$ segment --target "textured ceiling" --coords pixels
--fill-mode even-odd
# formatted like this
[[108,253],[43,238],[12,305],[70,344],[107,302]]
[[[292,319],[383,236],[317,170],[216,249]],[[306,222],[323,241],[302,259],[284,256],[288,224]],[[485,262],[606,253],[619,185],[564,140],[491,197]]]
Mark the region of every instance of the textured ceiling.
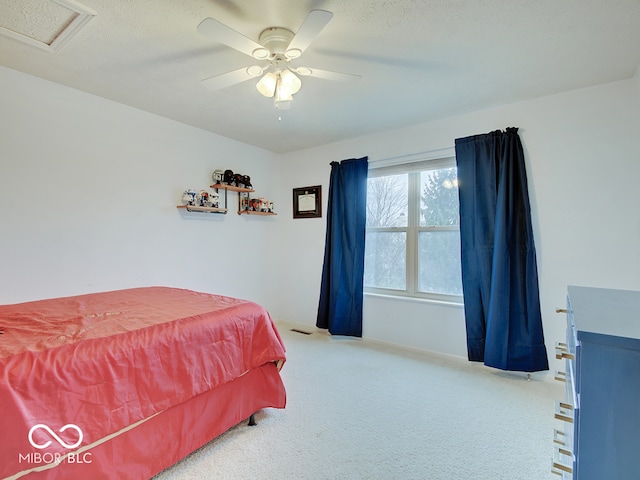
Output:
[[[52,52],[6,36],[0,36],[0,64],[18,70],[276,152],[285,152],[513,102],[632,77],[640,65],[640,0],[324,0],[79,0],[79,5],[96,14],[61,47]],[[324,9],[335,13],[330,22],[295,64],[360,75],[357,83],[344,83],[305,77],[289,111],[276,112],[272,101],[256,92],[255,81],[248,81],[213,93],[201,85],[203,79],[256,63],[252,58],[199,34],[195,28],[205,17],[213,17],[253,40],[268,26],[283,26],[295,32],[312,9]],[[4,0],[0,4],[0,28],[16,28],[44,38],[38,40],[49,44],[74,2],[61,0]]]

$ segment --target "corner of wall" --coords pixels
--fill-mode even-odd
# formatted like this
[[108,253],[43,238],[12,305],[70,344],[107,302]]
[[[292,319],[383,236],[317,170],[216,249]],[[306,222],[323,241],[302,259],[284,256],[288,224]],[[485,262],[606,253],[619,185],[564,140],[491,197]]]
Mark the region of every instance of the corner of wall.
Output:
[[[637,132],[640,133],[640,66],[639,64],[632,79],[634,83],[635,109],[635,118],[636,124],[635,124]],[[638,139],[638,135],[636,137],[640,145],[640,139]]]
[[[633,107],[632,112],[632,130],[634,137],[634,141],[633,148],[635,152],[634,158],[640,158],[640,64],[632,78],[632,84],[633,88],[632,93],[632,103]],[[640,173],[640,164],[638,167],[638,173]]]

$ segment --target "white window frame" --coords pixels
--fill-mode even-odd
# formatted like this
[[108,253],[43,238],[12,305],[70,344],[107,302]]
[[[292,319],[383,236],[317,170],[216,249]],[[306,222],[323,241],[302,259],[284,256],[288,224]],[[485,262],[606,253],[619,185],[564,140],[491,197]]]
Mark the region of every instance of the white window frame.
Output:
[[431,231],[459,231],[459,225],[453,226],[420,226],[420,218],[419,211],[421,188],[421,171],[456,167],[454,150],[451,148],[419,154],[374,162],[370,162],[368,174],[369,178],[405,173],[409,174],[408,183],[408,219],[406,227],[367,227],[367,232],[406,232],[406,286],[405,290],[376,287],[364,287],[365,294],[371,294],[412,299],[418,299],[457,304],[463,304],[463,295],[456,295],[418,292],[418,237],[420,232]]

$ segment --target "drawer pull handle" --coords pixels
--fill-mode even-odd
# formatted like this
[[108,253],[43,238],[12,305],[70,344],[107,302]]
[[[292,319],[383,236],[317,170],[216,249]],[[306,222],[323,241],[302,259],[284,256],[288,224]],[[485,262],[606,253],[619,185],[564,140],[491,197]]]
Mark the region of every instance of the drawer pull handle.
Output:
[[564,359],[573,360],[575,359],[575,355],[570,353],[560,353],[556,352],[556,359]]
[[562,476],[563,474],[562,472],[572,473],[572,467],[563,464],[557,463],[554,461],[552,465],[553,465],[551,472],[557,475]]
[[556,344],[555,350],[556,354],[556,359],[560,359],[558,360],[565,359],[574,360],[576,356],[572,353],[570,353],[566,344]]
[[552,463],[553,469],[557,469],[568,473],[572,473],[572,466],[567,465],[560,460],[560,455],[572,457],[572,453],[566,450],[562,449],[558,447],[554,449],[554,457]]
[[554,418],[570,423],[574,423],[573,411],[573,407],[569,404],[562,402],[557,402],[554,415]]
[[560,308],[556,308],[556,313],[568,313],[569,311],[568,309]]
[[566,372],[560,371],[556,371],[555,374],[554,379],[561,382],[566,382],[567,380],[567,376]]
[[556,444],[564,446],[565,444],[565,436],[564,432],[554,429],[554,437],[553,442]]

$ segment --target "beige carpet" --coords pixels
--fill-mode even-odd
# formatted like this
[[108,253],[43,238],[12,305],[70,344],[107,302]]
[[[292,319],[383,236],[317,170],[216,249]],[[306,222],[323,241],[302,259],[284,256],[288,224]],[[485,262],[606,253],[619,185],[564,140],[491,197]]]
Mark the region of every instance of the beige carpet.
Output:
[[364,341],[333,337],[316,332],[308,336],[290,331],[290,326],[282,324],[280,330],[287,348],[288,359],[282,371],[288,395],[288,404],[285,410],[267,409],[256,414],[257,426],[238,425],[155,478],[159,480],[227,479],[323,479],[540,480],[558,477],[550,473],[552,442],[554,401],[562,398],[562,387],[558,382],[528,381],[525,377],[495,370],[458,359],[385,348]]

